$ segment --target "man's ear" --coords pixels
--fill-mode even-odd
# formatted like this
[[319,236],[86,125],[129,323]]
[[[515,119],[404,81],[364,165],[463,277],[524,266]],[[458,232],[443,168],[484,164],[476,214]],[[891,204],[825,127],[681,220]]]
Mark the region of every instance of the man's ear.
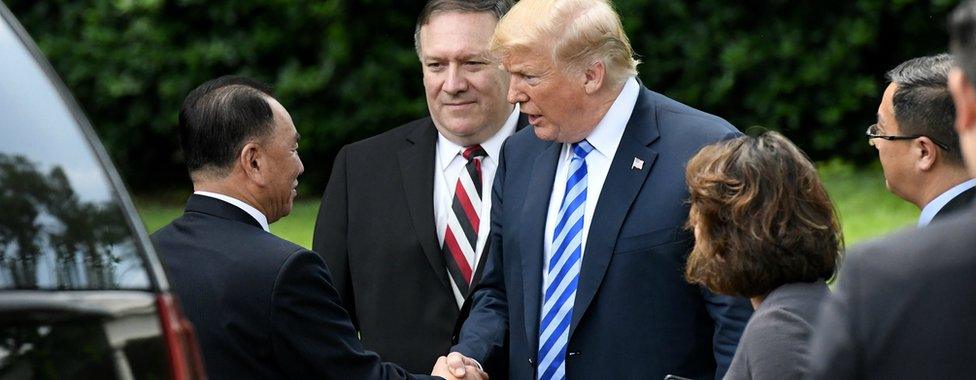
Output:
[[247,177],[255,183],[262,186],[266,184],[265,178],[267,174],[264,159],[263,151],[258,143],[254,141],[250,141],[243,146],[238,156],[238,163]]
[[584,73],[585,78],[584,87],[585,91],[589,96],[595,93],[602,87],[606,77],[606,69],[604,63],[598,60],[598,61],[591,63],[586,69]]
[[928,137],[923,136],[912,141],[913,148],[913,152],[916,156],[915,165],[918,170],[924,171],[928,171],[934,168],[936,163],[941,157],[940,148]]
[[976,90],[966,74],[960,68],[955,68],[950,72],[949,79],[949,87],[952,94],[955,105],[956,113],[956,119],[955,123],[958,134],[962,135],[976,131]]

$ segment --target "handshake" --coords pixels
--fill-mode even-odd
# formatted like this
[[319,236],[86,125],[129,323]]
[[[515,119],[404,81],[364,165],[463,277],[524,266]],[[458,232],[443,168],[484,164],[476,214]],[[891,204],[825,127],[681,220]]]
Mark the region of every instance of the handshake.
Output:
[[463,379],[474,380],[486,380],[490,378],[482,369],[480,363],[457,352],[452,352],[447,357],[441,356],[437,361],[430,375],[443,377],[447,380]]

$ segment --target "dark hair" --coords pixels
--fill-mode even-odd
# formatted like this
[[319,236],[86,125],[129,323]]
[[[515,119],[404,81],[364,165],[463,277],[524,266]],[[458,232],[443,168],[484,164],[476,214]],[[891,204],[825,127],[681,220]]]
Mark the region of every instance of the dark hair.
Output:
[[810,282],[833,277],[843,248],[842,232],[836,218],[834,209],[813,165],[802,151],[777,132],[767,132],[757,137],[744,136],[707,146],[688,162],[686,177],[690,192],[691,211],[687,227],[692,230],[697,226],[697,241],[688,259],[685,276],[689,282],[703,285],[716,293],[745,297],[764,296],[781,285],[797,282]]
[[421,45],[419,35],[422,26],[426,25],[435,14],[447,12],[472,13],[489,13],[498,20],[507,13],[514,3],[514,0],[430,0],[426,4],[418,17],[415,29],[414,39],[416,51],[419,57],[421,54]]
[[958,5],[951,13],[949,17],[948,23],[951,51],[957,59],[956,64],[963,69],[971,84],[976,80],[976,1],[972,0],[967,0]]
[[923,135],[948,145],[949,149],[945,152],[948,164],[962,165],[962,157],[959,146],[958,136],[954,129],[955,108],[951,93],[948,88],[948,74],[954,64],[953,57],[947,53],[938,55],[915,58],[902,63],[885,74],[888,81],[897,84],[893,99],[894,114],[903,135]]
[[266,99],[273,96],[270,86],[255,80],[238,76],[223,76],[202,84],[189,93],[182,104],[179,116],[180,139],[187,167],[190,173],[202,170],[213,170],[215,174],[223,175],[233,162],[244,145],[251,139],[269,137],[273,128],[273,113],[270,105]]

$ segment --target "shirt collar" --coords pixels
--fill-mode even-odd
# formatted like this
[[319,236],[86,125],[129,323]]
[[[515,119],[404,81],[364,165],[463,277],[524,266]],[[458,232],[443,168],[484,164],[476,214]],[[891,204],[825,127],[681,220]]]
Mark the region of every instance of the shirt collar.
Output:
[[[512,112],[500,130],[484,142],[480,144],[489,156],[487,158],[497,161],[500,151],[505,139],[514,133],[519,116],[520,108],[517,103],[513,108]],[[440,169],[444,170],[448,168],[453,160],[462,152],[464,148],[448,139],[439,132],[438,137],[437,147],[439,158]]]
[[636,103],[639,93],[639,85],[637,81],[634,77],[630,77],[625,83],[620,93],[605,115],[586,139],[600,154],[606,157],[611,157],[618,147],[620,140],[629,121]]
[[928,203],[923,209],[920,215],[918,226],[920,227],[928,225],[933,220],[936,215],[944,206],[961,193],[971,188],[976,187],[976,179],[970,179],[955,186],[946,191]]
[[266,232],[270,232],[269,225],[265,215],[252,206],[238,199],[222,194],[205,191],[195,191],[194,194],[214,198],[231,204],[243,210],[256,220]]

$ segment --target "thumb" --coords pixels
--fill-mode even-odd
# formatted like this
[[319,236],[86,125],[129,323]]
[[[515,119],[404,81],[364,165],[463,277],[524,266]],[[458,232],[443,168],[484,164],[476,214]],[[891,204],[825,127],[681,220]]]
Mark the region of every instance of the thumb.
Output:
[[464,377],[466,374],[465,364],[470,360],[461,354],[457,352],[451,352],[447,357],[447,364],[450,371],[457,377]]

